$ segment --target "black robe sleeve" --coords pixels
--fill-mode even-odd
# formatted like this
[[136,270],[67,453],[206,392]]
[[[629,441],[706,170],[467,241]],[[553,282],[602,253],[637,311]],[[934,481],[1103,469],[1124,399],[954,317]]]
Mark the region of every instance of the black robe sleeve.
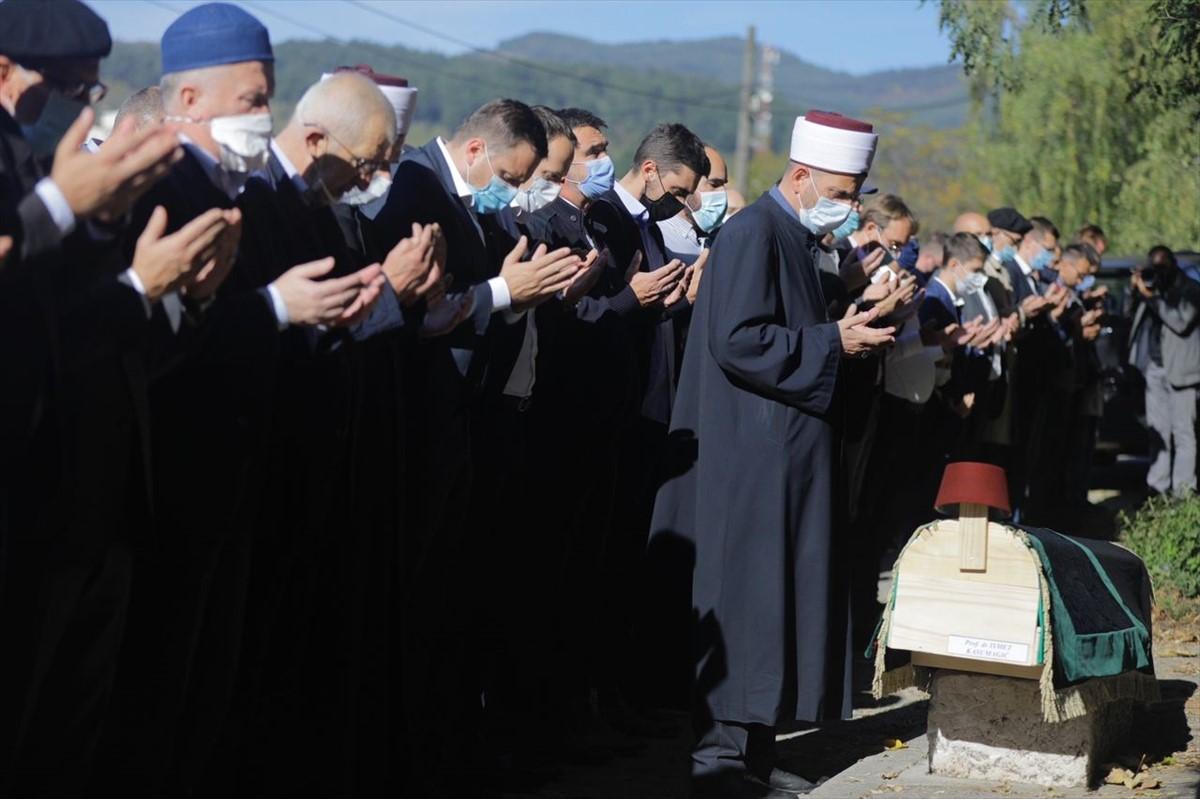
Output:
[[[841,350],[839,328],[805,308],[788,308],[781,290],[781,272],[789,269],[788,280],[816,282],[815,270],[803,253],[781,254],[769,230],[744,225],[735,230],[727,230],[715,244],[701,290],[710,292],[713,311],[708,317],[707,343],[715,360],[724,371],[749,390],[817,415],[827,412],[834,392]],[[787,327],[778,323],[781,307],[788,321]]]

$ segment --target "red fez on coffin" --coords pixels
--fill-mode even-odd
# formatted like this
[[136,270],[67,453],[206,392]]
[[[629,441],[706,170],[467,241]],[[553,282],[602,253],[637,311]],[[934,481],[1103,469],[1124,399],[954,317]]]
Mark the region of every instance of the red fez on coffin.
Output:
[[1001,468],[991,464],[975,462],[955,462],[947,465],[935,503],[936,510],[947,515],[953,511],[952,506],[969,503],[983,505],[1002,512],[1005,517],[1011,515],[1005,471]]

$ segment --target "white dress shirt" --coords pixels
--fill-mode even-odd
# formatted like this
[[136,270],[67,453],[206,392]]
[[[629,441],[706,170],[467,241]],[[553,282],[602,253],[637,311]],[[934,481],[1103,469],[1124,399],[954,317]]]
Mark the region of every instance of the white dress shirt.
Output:
[[662,234],[667,257],[673,259],[678,259],[687,265],[691,265],[699,256],[703,248],[695,228],[687,214],[681,212],[675,216],[657,223]]
[[[638,225],[644,252],[648,254],[656,243],[652,241],[648,231],[649,221],[649,212],[637,197],[636,199],[618,180],[614,185],[614,190],[622,202],[625,208]],[[642,271],[648,270],[649,264],[643,261]]]

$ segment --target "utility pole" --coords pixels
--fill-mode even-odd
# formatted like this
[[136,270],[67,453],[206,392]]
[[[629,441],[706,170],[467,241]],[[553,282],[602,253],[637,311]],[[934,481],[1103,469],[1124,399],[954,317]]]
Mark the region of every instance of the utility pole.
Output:
[[753,89],[755,53],[755,26],[748,26],[747,31],[742,71],[738,123],[734,162],[734,170],[735,184],[744,192],[747,187],[749,158],[751,142],[751,104]]
[[765,45],[761,50],[759,61],[758,86],[753,95],[751,105],[753,134],[751,148],[754,154],[771,150],[773,86],[773,71],[780,58],[779,51],[769,45]]

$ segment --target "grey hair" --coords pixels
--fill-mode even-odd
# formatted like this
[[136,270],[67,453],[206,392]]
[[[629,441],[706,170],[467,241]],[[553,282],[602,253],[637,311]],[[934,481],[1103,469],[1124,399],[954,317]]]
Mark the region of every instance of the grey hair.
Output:
[[352,148],[360,144],[365,128],[363,121],[375,114],[383,118],[389,145],[395,141],[397,133],[395,113],[389,101],[375,83],[368,78],[353,72],[339,72],[310,86],[301,97],[294,110],[292,124],[312,125],[324,128],[337,140]]
[[159,81],[160,101],[165,113],[170,114],[176,110],[175,105],[180,88],[185,84],[207,86],[213,74],[211,67],[206,67],[163,74]]
[[142,89],[132,95],[123,102],[118,111],[113,124],[113,130],[117,129],[125,119],[130,118],[134,119],[134,131],[140,131],[150,126],[162,123],[164,117],[163,98],[162,91],[159,86],[153,85]]

